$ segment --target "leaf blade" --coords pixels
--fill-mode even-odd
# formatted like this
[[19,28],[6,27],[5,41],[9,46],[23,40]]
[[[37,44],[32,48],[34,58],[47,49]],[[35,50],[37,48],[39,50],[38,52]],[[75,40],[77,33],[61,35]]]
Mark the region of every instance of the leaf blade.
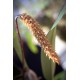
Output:
[[[22,53],[19,41],[17,35],[15,28],[13,31],[13,46],[16,52],[18,57],[22,64]],[[24,60],[24,65],[27,69],[28,67],[28,66],[25,59]]]
[[65,13],[66,11],[66,6],[65,3],[61,10],[56,20],[50,30],[51,30],[55,27],[56,27],[58,23]]
[[[51,62],[53,61],[48,59],[50,58],[46,57],[46,56],[43,50],[41,52],[41,62],[43,74],[46,80],[52,80],[53,78],[54,73],[55,69],[55,63]],[[47,35],[48,38],[51,44],[53,44],[53,50],[55,47],[55,43],[54,45],[55,41],[55,29],[57,28],[54,28],[54,29],[50,31]],[[47,67],[46,68],[46,66],[47,66]]]

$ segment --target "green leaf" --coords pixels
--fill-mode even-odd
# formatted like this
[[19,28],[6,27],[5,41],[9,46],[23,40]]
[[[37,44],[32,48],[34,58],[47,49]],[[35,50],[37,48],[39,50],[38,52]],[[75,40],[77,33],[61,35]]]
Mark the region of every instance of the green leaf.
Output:
[[56,26],[65,13],[66,11],[66,5],[64,5],[61,10],[56,20],[51,28],[51,31],[55,26],[56,28]]
[[[17,54],[17,55],[21,62],[22,62],[22,53],[20,44],[18,38],[18,36],[15,29],[13,31],[13,46]],[[24,66],[28,68],[28,66],[25,60],[24,65]]]
[[18,55],[18,56],[22,63],[22,55],[21,48],[19,42],[18,37],[15,30],[13,30],[13,46],[15,49]]
[[66,80],[62,78],[66,77],[65,76],[65,71],[58,73],[53,80]]
[[30,33],[26,32],[25,35],[28,46],[32,52],[36,54],[38,51],[37,47],[36,46],[32,41],[32,37],[31,37]]
[[[54,73],[55,69],[55,64],[56,63],[52,62],[52,60],[49,60],[48,56],[47,58],[43,50],[41,52],[41,62],[43,74],[46,80],[52,80],[53,78]],[[55,48],[55,33],[56,29],[55,31],[56,28],[52,29],[54,30],[49,31],[49,32],[47,36],[49,40],[53,47],[54,50]]]
[[[41,52],[41,61],[43,74],[46,80],[53,80],[54,78],[53,73],[55,70],[55,63],[53,63],[50,59],[49,61],[48,56],[47,58],[43,50]],[[59,15],[51,28],[47,35],[48,38],[50,42],[53,46],[53,49],[55,49],[55,40],[56,28],[55,28],[59,21],[65,13],[66,11],[66,7],[65,4],[59,14]]]

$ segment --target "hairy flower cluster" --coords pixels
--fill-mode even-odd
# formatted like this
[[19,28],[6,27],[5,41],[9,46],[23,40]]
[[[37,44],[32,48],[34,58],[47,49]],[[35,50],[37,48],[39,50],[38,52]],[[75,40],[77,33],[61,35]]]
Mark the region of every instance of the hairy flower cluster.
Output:
[[43,31],[41,30],[40,25],[36,22],[38,21],[36,21],[30,16],[25,13],[22,14],[18,16],[20,17],[20,18],[23,22],[33,33],[37,39],[41,46],[43,48],[46,55],[47,56],[48,56],[50,60],[51,58],[54,63],[54,61],[59,64],[59,58],[56,53],[52,48],[51,44],[49,43],[48,39],[45,35]]

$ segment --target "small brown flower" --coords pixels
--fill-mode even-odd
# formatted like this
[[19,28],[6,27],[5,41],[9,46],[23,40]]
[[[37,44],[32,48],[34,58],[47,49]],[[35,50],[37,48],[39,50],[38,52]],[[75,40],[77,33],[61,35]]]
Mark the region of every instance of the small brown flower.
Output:
[[20,18],[25,24],[33,33],[37,39],[39,43],[40,43],[42,48],[43,48],[45,53],[47,54],[45,55],[49,57],[50,60],[51,58],[54,63],[54,61],[59,64],[59,58],[56,53],[52,48],[51,44],[49,43],[48,39],[45,35],[43,31],[41,30],[40,25],[36,22],[38,21],[36,21],[31,17],[25,13],[24,13],[19,16]]

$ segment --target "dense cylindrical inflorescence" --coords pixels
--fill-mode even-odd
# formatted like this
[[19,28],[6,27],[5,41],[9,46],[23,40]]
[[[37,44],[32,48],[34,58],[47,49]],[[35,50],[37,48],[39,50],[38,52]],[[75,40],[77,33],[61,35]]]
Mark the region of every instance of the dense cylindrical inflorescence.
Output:
[[51,58],[54,63],[54,61],[59,64],[59,58],[56,53],[52,48],[51,44],[49,43],[48,39],[45,35],[41,28],[40,29],[40,25],[36,22],[38,21],[36,21],[30,16],[25,13],[22,14],[18,16],[20,17],[20,18],[24,23],[33,33],[37,39],[41,46],[44,50],[44,52],[47,54],[45,55],[49,57],[50,60]]

